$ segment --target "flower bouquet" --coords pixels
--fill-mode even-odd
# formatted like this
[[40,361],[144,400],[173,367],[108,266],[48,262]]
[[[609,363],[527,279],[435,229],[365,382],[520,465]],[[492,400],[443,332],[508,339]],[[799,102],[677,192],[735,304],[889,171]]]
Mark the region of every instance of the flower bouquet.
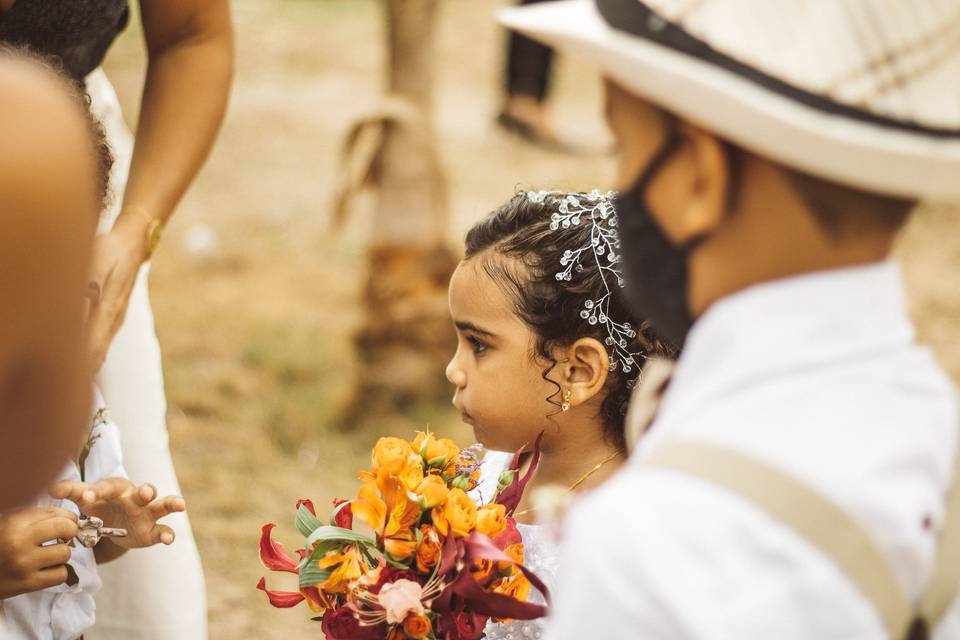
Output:
[[262,577],[258,585],[274,607],[292,607],[304,601],[315,613],[327,640],[468,640],[481,638],[488,620],[531,619],[545,616],[546,607],[526,601],[532,585],[547,597],[543,583],[523,565],[524,545],[512,515],[539,461],[539,437],[534,447],[530,468],[521,478],[519,451],[509,469],[501,475],[492,501],[480,505],[467,493],[476,487],[480,476],[479,447],[460,448],[451,440],[418,431],[413,442],[394,437],[380,438],[373,450],[371,469],[359,472],[360,487],[354,500],[336,500],[328,524],[321,523],[312,502],[303,499],[297,502],[296,527],[306,539],[295,562],[271,536],[274,524],[263,525],[259,558],[268,569],[299,575],[299,592],[269,591]]

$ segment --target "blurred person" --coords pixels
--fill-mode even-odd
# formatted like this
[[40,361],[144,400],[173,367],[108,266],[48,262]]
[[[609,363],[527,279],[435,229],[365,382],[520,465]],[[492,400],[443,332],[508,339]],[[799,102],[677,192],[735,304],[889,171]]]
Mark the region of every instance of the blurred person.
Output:
[[82,334],[86,308],[84,295],[91,247],[78,239],[92,237],[102,197],[96,186],[102,182],[89,121],[77,91],[48,68],[14,51],[0,48],[0,189],[0,423],[3,437],[0,452],[0,510],[29,503],[75,453],[76,442],[82,438],[88,406],[89,373]]
[[[56,216],[56,228],[67,230],[69,237],[52,246],[76,272],[69,284],[74,288],[73,305],[57,294],[47,301],[49,315],[60,320],[59,334],[43,336],[49,348],[62,348],[54,363],[34,357],[32,338],[11,346],[25,349],[22,366],[10,373],[17,388],[21,417],[5,416],[5,438],[13,438],[21,431],[34,438],[21,460],[8,462],[3,468],[19,475],[4,482],[13,485],[30,474],[29,463],[39,454],[38,467],[56,464],[61,473],[50,495],[29,505],[0,510],[0,631],[5,639],[76,639],[94,623],[94,596],[100,585],[96,566],[121,556],[127,549],[174,542],[174,531],[156,522],[160,517],[185,508],[182,499],[172,496],[159,501],[151,484],[137,487],[124,477],[118,432],[107,416],[94,389],[92,427],[87,431],[75,427],[51,437],[41,429],[49,406],[70,407],[71,390],[48,389],[49,395],[36,394],[35,374],[41,371],[46,379],[57,381],[56,371],[66,365],[78,374],[85,402],[90,402],[91,374],[85,360],[85,336],[79,329],[69,330],[65,319],[73,315],[79,326],[88,310],[82,303],[88,263],[77,265],[71,256],[89,258],[98,216],[108,193],[108,181],[112,158],[102,129],[88,111],[89,100],[80,83],[74,84],[59,74],[55,61],[46,61],[26,51],[0,46],[0,84],[7,99],[0,109],[0,127],[5,128],[3,157],[11,160],[3,176],[16,182],[0,184],[4,207],[0,222],[18,222],[17,213],[35,213],[25,226],[34,234],[49,225],[48,217]],[[81,534],[80,504],[85,516],[101,517],[108,526],[124,528],[127,535],[115,541],[103,537],[92,549],[66,543]],[[27,252],[5,251],[4,258],[20,259],[24,263],[5,264],[4,274],[14,278],[31,275],[51,247],[32,247],[26,242]],[[42,281],[29,280],[34,297],[57,293]],[[13,321],[2,325],[15,337],[22,324],[13,313]],[[7,304],[22,312],[21,298],[12,297]],[[40,487],[30,486],[30,496],[42,495]],[[33,320],[35,325],[44,328],[43,318]],[[56,453],[64,448],[71,461]],[[52,203],[46,193],[59,194]],[[56,338],[72,339],[67,345]],[[40,175],[48,184],[37,184]]]
[[[553,148],[561,146],[556,136],[545,105],[553,66],[554,53],[552,49],[517,32],[511,31],[508,35],[508,43],[505,70],[506,99],[502,110],[496,119],[499,125],[529,142]],[[519,0],[522,5],[537,3],[545,0]]]
[[[583,495],[610,477],[626,457],[624,423],[631,389],[648,354],[671,357],[675,351],[629,311],[620,287],[616,214],[610,194],[533,191],[518,193],[471,228],[467,234],[465,256],[449,282],[449,307],[458,335],[458,347],[445,372],[456,388],[453,402],[486,449],[477,493],[482,502],[491,500],[516,451],[534,442],[542,431],[540,462],[515,515],[522,536],[526,566],[551,587],[560,557],[549,526],[533,524],[541,515],[529,498],[535,488],[556,485],[569,494]],[[540,621],[517,621],[503,623],[489,622],[485,637],[492,640],[535,637],[540,631]],[[535,593],[531,595],[539,605],[544,601]]]
[[[104,125],[116,160],[110,185],[115,199],[105,210],[93,255],[92,287],[97,293],[90,324],[90,350],[106,402],[120,425],[125,467],[135,482],[154,481],[162,494],[181,493],[168,448],[161,358],[146,288],[150,261],[175,207],[207,157],[222,120],[232,79],[233,61],[232,28],[227,0],[190,0],[182,2],[143,0],[139,3],[148,59],[136,141],[127,130],[115,91],[99,66],[111,44],[128,24],[128,0],[5,0],[0,3],[0,41],[21,44],[58,59],[73,78],[85,81],[93,102],[93,111]],[[100,616],[97,627],[86,638],[160,638],[197,639],[206,637],[206,607],[202,568],[186,514],[176,514],[169,520],[180,541],[171,550],[149,550],[122,558],[104,571],[106,586],[98,600]]]
[[543,42],[597,63],[606,76],[607,117],[620,148],[618,211],[628,288],[635,311],[685,349],[635,456],[606,484],[580,500],[567,516],[550,638],[952,639],[960,637],[960,562],[960,464],[956,391],[930,352],[916,343],[898,268],[889,258],[891,245],[918,200],[960,201],[960,41],[951,37],[957,3],[896,0],[832,3],[807,2],[748,3],[729,0],[571,0],[504,12],[505,24]]

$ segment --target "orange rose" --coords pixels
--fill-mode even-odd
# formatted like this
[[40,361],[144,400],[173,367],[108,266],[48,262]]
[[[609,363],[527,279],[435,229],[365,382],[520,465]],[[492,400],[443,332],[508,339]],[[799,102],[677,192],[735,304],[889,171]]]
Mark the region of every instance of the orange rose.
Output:
[[512,575],[516,572],[515,565],[522,565],[524,561],[524,547],[522,543],[517,543],[507,546],[503,551],[511,558],[512,562],[508,561],[498,561],[497,568],[501,575]]
[[482,585],[487,585],[494,576],[494,571],[496,567],[496,563],[494,561],[481,559],[473,563],[471,567],[471,572],[476,581]]
[[415,489],[416,494],[422,498],[422,500],[425,509],[432,509],[443,503],[446,499],[449,490],[443,479],[439,476],[432,474],[424,478]]
[[[522,573],[517,572],[515,576],[510,578],[506,578],[499,580],[493,585],[492,590],[496,593],[508,596],[520,602],[525,602],[528,598],[531,587],[529,580]],[[510,618],[500,618],[494,617],[493,620],[497,622],[511,622]]]
[[444,465],[449,465],[459,456],[460,448],[451,440],[447,438],[438,438],[432,433],[417,432],[417,436],[412,443],[412,449],[421,455],[424,460],[429,464],[433,460],[440,458],[445,458]]
[[439,536],[435,529],[429,525],[422,525],[421,530],[422,538],[420,543],[417,548],[416,557],[416,565],[418,570],[424,573],[430,573],[439,561],[441,553],[441,545]]
[[527,600],[531,588],[531,584],[524,574],[518,572],[514,577],[504,580],[495,587],[494,591],[513,598],[522,602]]
[[510,545],[504,550],[507,555],[511,557],[515,564],[524,564],[524,545],[521,543],[516,543],[511,545]]
[[498,504],[487,504],[480,508],[477,513],[476,530],[479,532],[492,538],[502,532],[506,527],[506,511],[504,505]]
[[421,640],[429,635],[432,630],[432,625],[430,620],[426,616],[418,614],[411,614],[403,621],[403,632],[410,638],[416,640]]
[[399,476],[409,490],[412,491],[416,489],[424,479],[423,466],[423,461],[421,457],[414,453],[408,460],[404,469],[400,472]]
[[444,503],[432,511],[432,517],[435,528],[444,536],[451,535],[465,537],[475,528],[477,519],[477,508],[475,502],[461,489],[456,488],[450,490]]
[[399,475],[408,467],[412,458],[415,454],[409,443],[400,438],[392,437],[381,437],[377,442],[372,453],[372,471],[375,475],[379,469],[384,469],[388,474]]

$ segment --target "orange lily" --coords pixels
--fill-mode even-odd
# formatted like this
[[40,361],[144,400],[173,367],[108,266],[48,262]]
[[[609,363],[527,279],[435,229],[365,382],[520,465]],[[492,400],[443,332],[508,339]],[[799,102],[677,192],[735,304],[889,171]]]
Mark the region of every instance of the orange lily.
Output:
[[421,512],[419,504],[409,498],[406,483],[398,477],[382,469],[377,472],[375,477],[370,474],[364,474],[363,481],[357,497],[352,504],[353,514],[373,530],[384,543],[384,549],[396,559],[406,559],[414,553],[416,546],[416,540],[412,529],[419,519]]
[[331,593],[343,593],[347,591],[351,582],[358,580],[368,569],[359,551],[355,545],[348,545],[339,553],[333,552],[318,561],[318,568],[325,569],[336,566],[326,581],[319,585],[320,590]]

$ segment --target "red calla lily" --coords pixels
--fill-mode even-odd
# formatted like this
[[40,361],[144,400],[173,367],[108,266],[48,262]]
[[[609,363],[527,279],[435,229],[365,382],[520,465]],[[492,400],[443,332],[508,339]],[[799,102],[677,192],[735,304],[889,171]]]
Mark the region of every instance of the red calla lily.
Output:
[[273,591],[266,588],[265,583],[265,578],[261,578],[257,585],[257,589],[264,591],[268,598],[271,605],[277,608],[289,608],[297,605],[305,599],[304,595],[299,592]]
[[273,571],[284,571],[292,573],[298,573],[297,565],[293,560],[286,552],[281,544],[271,539],[271,530],[277,526],[271,522],[262,526],[262,533],[260,541],[260,557],[261,561],[266,568]]

